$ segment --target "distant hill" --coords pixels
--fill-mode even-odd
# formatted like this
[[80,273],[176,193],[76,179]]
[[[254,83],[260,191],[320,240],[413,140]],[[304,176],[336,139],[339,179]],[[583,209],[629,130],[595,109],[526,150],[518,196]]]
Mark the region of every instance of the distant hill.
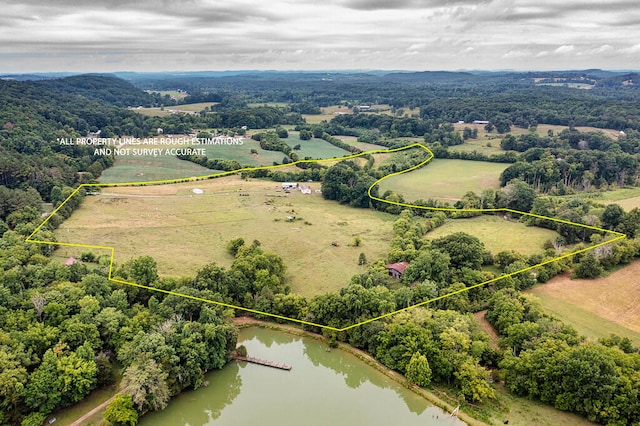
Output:
[[137,88],[130,83],[117,77],[109,75],[87,74],[83,75],[70,76],[63,78],[42,80],[36,83],[50,90],[57,91],[63,93],[82,96],[87,99],[91,99],[103,101],[115,106],[121,107],[136,106],[153,106],[156,101],[154,97],[140,89]]

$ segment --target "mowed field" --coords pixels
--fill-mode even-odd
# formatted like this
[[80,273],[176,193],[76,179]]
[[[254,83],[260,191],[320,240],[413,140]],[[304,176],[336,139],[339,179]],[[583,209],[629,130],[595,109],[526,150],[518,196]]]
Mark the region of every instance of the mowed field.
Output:
[[214,174],[219,171],[209,169],[188,161],[178,159],[177,157],[168,155],[147,156],[120,155],[115,157],[114,165],[103,172],[99,179],[100,183],[143,182],[183,178],[183,177],[204,176]]
[[308,157],[315,159],[331,158],[340,157],[351,154],[351,153],[343,149],[330,144],[322,139],[313,138],[308,140],[302,140],[299,136],[299,132],[290,130],[288,138],[282,140],[292,148],[297,145],[300,145],[300,150],[295,151],[301,159]]
[[490,188],[499,189],[499,174],[510,165],[508,164],[492,163],[486,162],[443,159],[433,159],[428,164],[417,170],[394,176],[384,180],[380,185],[379,193],[383,194],[386,190],[392,190],[402,194],[407,201],[413,201],[421,198],[425,200],[429,198],[449,200],[460,200],[467,191],[473,191],[478,195],[485,189]]
[[528,255],[542,252],[544,243],[549,239],[553,240],[559,236],[555,231],[526,225],[495,215],[483,215],[470,218],[450,219],[443,225],[426,234],[426,238],[434,239],[458,232],[464,232],[477,237],[483,242],[486,248],[494,254],[506,250],[514,250],[523,254]]
[[592,280],[573,280],[567,275],[555,277],[547,283],[533,288],[530,292],[541,298],[544,308],[567,323],[572,325],[581,333],[594,338],[608,336],[611,332],[631,338],[636,345],[640,345],[640,260],[636,260],[632,264],[605,277]]
[[[295,291],[307,296],[337,290],[348,283],[352,275],[366,270],[358,264],[359,253],[364,253],[370,262],[387,254],[393,233],[392,226],[397,216],[371,210],[355,209],[324,200],[320,194],[304,195],[297,190],[287,194],[277,191],[282,186],[278,183],[255,180],[245,181],[236,175],[217,179],[179,184],[142,187],[104,188],[101,195],[86,197],[82,207],[60,226],[56,233],[58,241],[115,247],[115,259],[118,264],[143,255],[149,255],[158,261],[159,274],[171,276],[193,276],[200,267],[213,261],[228,268],[234,259],[226,250],[226,242],[242,236],[248,243],[256,239],[262,242],[262,247],[281,256],[287,265],[287,280]],[[55,251],[58,256],[77,256],[86,249],[63,247]],[[362,239],[361,247],[351,246],[356,235]],[[192,193],[193,188],[203,189],[203,194]],[[298,220],[287,222],[287,216],[295,216]],[[319,188],[319,183],[311,183],[312,190]]]

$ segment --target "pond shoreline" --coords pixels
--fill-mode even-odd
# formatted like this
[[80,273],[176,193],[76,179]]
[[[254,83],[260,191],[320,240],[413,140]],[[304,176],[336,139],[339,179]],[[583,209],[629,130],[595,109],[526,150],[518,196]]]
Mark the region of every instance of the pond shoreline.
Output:
[[[400,385],[410,390],[446,412],[450,413],[456,408],[430,391],[408,382],[405,377],[381,363],[369,354],[346,343],[342,342],[338,342],[338,349],[351,354],[372,367]],[[311,338],[329,344],[329,339],[322,335],[304,330],[293,326],[255,319],[250,317],[235,317],[234,324],[240,329],[244,328],[257,327],[275,330],[303,337]],[[471,426],[487,425],[486,424],[470,416],[462,411],[459,411],[457,418]],[[456,398],[444,393],[449,398],[454,399]]]

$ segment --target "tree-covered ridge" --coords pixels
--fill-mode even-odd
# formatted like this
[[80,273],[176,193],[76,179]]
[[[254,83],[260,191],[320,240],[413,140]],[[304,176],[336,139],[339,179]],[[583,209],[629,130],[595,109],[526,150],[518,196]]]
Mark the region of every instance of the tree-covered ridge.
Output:
[[88,99],[102,101],[112,105],[124,108],[130,106],[153,106],[158,104],[159,99],[135,87],[130,83],[114,76],[93,74],[87,74],[55,79],[42,80],[36,85],[47,91],[54,91],[58,93],[82,97]]

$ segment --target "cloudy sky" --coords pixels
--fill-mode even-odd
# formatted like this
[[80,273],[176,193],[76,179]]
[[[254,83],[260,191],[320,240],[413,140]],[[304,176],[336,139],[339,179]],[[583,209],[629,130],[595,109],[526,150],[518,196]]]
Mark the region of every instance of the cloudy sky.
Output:
[[501,69],[535,70],[600,68],[607,69],[640,69],[640,3],[636,0],[236,0],[141,0],[137,1],[111,0],[96,2],[88,0],[3,0],[0,15],[0,73],[59,71],[90,72],[269,69],[286,70],[392,69],[416,70]]

